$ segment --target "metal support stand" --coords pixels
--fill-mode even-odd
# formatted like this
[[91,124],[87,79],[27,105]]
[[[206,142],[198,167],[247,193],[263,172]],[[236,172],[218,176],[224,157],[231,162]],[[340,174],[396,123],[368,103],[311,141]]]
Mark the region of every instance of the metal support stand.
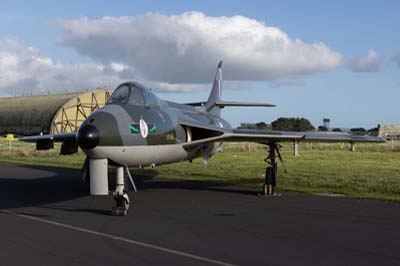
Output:
[[261,195],[266,196],[275,196],[280,195],[275,192],[276,181],[278,170],[278,165],[276,159],[276,157],[278,157],[282,164],[284,171],[285,172],[286,172],[286,168],[285,166],[279,150],[280,146],[276,143],[274,142],[270,142],[268,143],[269,149],[268,157],[263,160],[269,165],[266,169],[265,178],[265,183],[262,188]]
[[127,174],[131,184],[133,188],[134,192],[137,192],[137,188],[133,179],[131,175],[128,167],[126,166],[125,165],[125,170]]
[[130,203],[128,195],[125,190],[124,175],[124,167],[121,166],[116,168],[116,188],[113,194],[114,195],[114,199],[116,203],[116,206],[112,208],[112,215],[119,216],[123,216],[127,215]]

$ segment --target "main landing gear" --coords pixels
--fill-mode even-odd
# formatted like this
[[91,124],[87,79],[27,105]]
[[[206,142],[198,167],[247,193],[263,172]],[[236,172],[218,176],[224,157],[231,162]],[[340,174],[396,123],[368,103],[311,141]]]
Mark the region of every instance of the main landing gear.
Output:
[[[116,188],[114,192],[113,192],[115,203],[116,201],[116,206],[112,207],[111,214],[115,216],[123,216],[127,215],[130,204],[129,196],[125,190],[124,169],[123,167],[117,167],[116,176]],[[128,174],[129,176],[129,171]]]
[[270,142],[266,144],[269,146],[269,150],[268,155],[264,160],[269,166],[266,169],[265,178],[265,182],[263,186],[261,191],[260,196],[279,196],[281,195],[275,192],[276,181],[278,170],[278,165],[276,161],[276,157],[278,157],[282,164],[284,172],[287,173],[286,168],[280,152],[281,145],[280,145],[275,142]]

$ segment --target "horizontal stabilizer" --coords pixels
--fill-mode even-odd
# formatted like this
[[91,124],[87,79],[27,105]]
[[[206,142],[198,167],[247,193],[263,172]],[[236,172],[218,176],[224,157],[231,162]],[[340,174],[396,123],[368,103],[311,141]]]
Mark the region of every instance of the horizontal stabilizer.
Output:
[[[276,105],[267,103],[260,103],[246,102],[226,101],[216,101],[213,106],[217,106],[221,108],[228,107],[276,107]],[[205,104],[205,102],[192,102],[190,103],[186,103],[186,105],[195,106],[204,106]]]
[[220,107],[223,108],[227,106],[230,107],[268,107],[276,107],[276,105],[267,103],[258,103],[244,102],[226,101],[219,101],[215,103],[215,105]]

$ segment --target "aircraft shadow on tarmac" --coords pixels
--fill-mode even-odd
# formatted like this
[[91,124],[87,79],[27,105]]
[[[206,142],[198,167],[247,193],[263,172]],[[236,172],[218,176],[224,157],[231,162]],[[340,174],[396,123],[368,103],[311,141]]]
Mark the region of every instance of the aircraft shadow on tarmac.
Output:
[[[79,170],[37,166],[26,166],[10,164],[2,164],[0,175],[0,208],[5,209],[41,206],[86,197],[88,197],[89,189],[89,185],[82,180],[82,172]],[[135,175],[134,178],[139,192],[154,189],[174,189],[203,190],[235,193],[253,195],[257,195],[258,191],[251,189],[232,187],[225,183],[192,181],[184,180],[154,180],[153,176],[141,176]],[[69,211],[93,212],[101,214],[109,213],[96,209],[74,209]],[[110,191],[115,187],[115,179],[110,174]]]
[[175,189],[198,190],[203,190],[212,191],[233,193],[251,195],[258,195],[259,191],[253,189],[236,187],[233,185],[225,183],[205,181],[181,180],[154,180],[152,176],[135,176],[135,181],[139,190],[156,189]]
[[0,208],[4,209],[37,206],[59,202],[87,196],[88,186],[81,179],[80,171],[69,169],[60,169],[48,167],[32,166],[20,166],[9,164],[3,165],[0,174]]

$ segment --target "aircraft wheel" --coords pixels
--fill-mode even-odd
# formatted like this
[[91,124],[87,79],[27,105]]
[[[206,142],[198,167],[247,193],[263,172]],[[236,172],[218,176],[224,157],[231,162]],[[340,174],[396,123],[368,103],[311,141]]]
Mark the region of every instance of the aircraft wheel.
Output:
[[130,204],[129,198],[127,194],[127,193],[123,192],[125,193],[122,196],[120,195],[114,197],[115,203],[116,201],[116,206],[112,208],[111,214],[114,216],[125,216],[127,215]]

